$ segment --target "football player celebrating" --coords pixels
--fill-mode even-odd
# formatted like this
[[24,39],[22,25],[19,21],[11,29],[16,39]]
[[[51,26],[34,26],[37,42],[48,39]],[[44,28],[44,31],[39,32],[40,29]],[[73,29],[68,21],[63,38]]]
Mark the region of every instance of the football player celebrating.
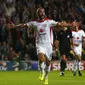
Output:
[[11,28],[19,28],[17,27],[21,28],[26,27],[30,28],[34,28],[36,31],[36,45],[37,55],[39,60],[40,74],[39,78],[40,80],[44,80],[44,84],[48,84],[48,74],[50,70],[50,64],[52,56],[52,49],[53,39],[52,26],[66,26],[64,27],[68,26],[72,26],[74,24],[67,23],[57,22],[53,20],[51,20],[47,18],[46,19],[45,12],[44,8],[40,7],[41,8],[38,8],[36,12],[38,19],[36,21],[32,21],[25,24],[13,25],[15,24],[8,24],[8,27]]

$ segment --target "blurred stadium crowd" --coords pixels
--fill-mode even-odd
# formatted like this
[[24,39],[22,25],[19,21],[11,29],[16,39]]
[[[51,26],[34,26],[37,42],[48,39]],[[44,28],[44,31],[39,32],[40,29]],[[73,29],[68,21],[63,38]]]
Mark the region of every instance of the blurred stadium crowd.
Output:
[[[56,21],[60,21],[64,20],[70,22],[68,21],[72,21],[76,20],[82,22],[81,27],[85,32],[85,0],[0,0],[0,60],[6,60],[4,61],[13,60],[37,60],[36,54],[35,43],[35,35],[34,30],[22,29],[8,29],[6,25],[8,23],[13,22],[14,24],[25,23],[30,22],[28,21],[35,20],[36,18],[36,14],[35,16],[36,10],[37,8],[42,6],[43,7],[44,7],[46,12],[46,16],[51,19],[54,19]],[[84,54],[84,50],[83,48],[83,52]],[[85,59],[84,56],[83,59]],[[83,47],[85,47],[84,45]]]

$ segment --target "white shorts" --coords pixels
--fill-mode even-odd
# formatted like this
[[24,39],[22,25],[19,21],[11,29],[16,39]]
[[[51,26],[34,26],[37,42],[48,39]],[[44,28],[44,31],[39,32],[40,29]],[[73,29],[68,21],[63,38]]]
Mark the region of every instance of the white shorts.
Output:
[[51,60],[52,58],[52,46],[41,45],[37,45],[36,47],[37,51],[37,56],[39,53],[43,53],[47,59]]
[[74,52],[76,55],[80,55],[81,57],[82,53],[82,48],[80,47],[76,47],[75,49],[74,47]]

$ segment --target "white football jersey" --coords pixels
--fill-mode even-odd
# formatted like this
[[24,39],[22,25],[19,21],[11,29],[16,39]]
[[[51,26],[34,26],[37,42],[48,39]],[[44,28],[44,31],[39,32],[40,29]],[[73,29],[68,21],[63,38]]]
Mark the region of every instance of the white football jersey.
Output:
[[47,19],[47,18],[43,21],[32,21],[28,23],[27,22],[27,26],[31,28],[32,26],[35,30],[36,28],[36,44],[40,45],[44,44],[47,45],[45,44],[49,45],[52,45],[53,43],[53,35],[52,26],[56,26],[57,24],[58,23],[53,20]]
[[[78,30],[80,31],[75,32],[77,31],[72,31],[73,42],[74,44],[78,44],[78,48],[79,46],[82,47],[83,36],[84,38],[85,36],[85,34],[83,30]],[[75,45],[75,47],[76,47],[76,46]]]

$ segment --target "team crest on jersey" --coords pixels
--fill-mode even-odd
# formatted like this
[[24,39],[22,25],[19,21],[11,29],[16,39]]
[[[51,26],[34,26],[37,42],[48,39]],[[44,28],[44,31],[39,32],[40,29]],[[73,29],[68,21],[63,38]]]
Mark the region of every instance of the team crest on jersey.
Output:
[[44,32],[44,30],[42,29],[38,30],[41,32]]
[[79,37],[76,38],[79,39]]

